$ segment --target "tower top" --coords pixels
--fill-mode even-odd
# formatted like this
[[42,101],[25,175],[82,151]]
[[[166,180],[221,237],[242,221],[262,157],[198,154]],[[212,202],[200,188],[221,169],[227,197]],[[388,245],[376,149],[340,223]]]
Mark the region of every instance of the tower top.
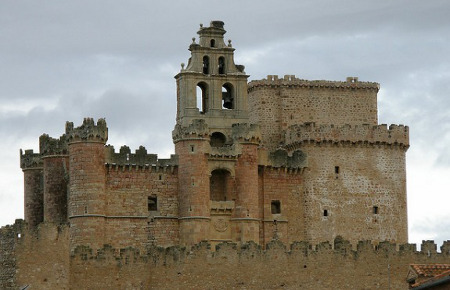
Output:
[[247,82],[248,76],[243,65],[236,65],[234,61],[234,50],[229,39],[226,45],[224,41],[224,36],[226,32],[224,28],[224,22],[216,20],[211,22],[209,27],[205,27],[201,24],[197,33],[200,37],[198,43],[194,37],[189,47],[191,54],[187,64],[181,64],[181,71],[174,77],[177,81],[177,101],[178,105],[177,116],[177,123],[187,127],[196,119],[204,119],[210,128],[218,128],[230,130],[233,123],[248,123]]

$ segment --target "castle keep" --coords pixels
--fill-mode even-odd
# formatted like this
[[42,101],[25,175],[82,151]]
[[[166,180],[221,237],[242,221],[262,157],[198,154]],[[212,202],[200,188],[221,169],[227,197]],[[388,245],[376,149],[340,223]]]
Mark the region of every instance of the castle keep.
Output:
[[[160,159],[142,146],[133,152],[126,145],[117,150],[108,143],[108,128],[105,120],[84,119],[81,127],[67,121],[64,134],[57,139],[43,134],[39,140],[39,154],[29,150],[21,151],[21,166],[24,176],[25,220],[0,230],[0,289],[29,285],[44,289],[54,288],[75,289],[109,287],[119,289],[175,288],[180,286],[212,289],[278,287],[314,289],[386,288],[401,289],[407,285],[405,280],[409,263],[450,263],[450,241],[444,243],[439,254],[433,242],[425,241],[419,253],[414,245],[408,245],[407,222],[405,154],[409,146],[408,126],[378,124],[377,96],[379,84],[350,77],[343,81],[308,81],[289,75],[282,77],[270,75],[265,79],[249,82],[244,66],[235,64],[232,40],[224,41],[224,22],[212,21],[209,27],[200,26],[198,41],[194,38],[189,46],[190,58],[175,77],[177,88],[177,107],[176,124],[172,134],[176,152],[168,159]],[[412,273],[408,280],[415,282]]]
[[175,77],[177,85],[177,108],[176,125],[172,133],[176,153],[168,160],[159,159],[141,147],[133,153],[125,145],[117,153],[107,142],[108,130],[105,120],[86,119],[79,128],[67,122],[65,133],[58,140],[42,134],[39,153],[28,150],[20,155],[25,181],[25,219],[31,227],[42,223],[70,223],[70,248],[83,244],[98,249],[107,243],[115,247],[132,246],[143,250],[150,244],[165,246],[176,245],[193,245],[205,240],[213,244],[224,242],[244,243],[252,241],[263,246],[275,237],[285,243],[303,240],[313,243],[333,240],[338,234],[355,243],[361,239],[407,243],[405,152],[409,146],[408,127],[401,125],[379,125],[377,118],[377,83],[361,82],[353,77],[343,81],[306,81],[289,74],[283,78],[269,75],[266,79],[249,82],[243,66],[234,64],[234,49],[229,41],[225,44],[223,22],[213,20],[210,27],[200,27],[198,43],[194,38],[189,47],[192,56]]

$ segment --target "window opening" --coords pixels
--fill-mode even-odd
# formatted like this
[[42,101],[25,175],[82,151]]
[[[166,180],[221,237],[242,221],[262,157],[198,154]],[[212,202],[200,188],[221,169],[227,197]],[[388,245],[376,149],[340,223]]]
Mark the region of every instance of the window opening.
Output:
[[148,211],[157,211],[157,197],[155,196],[149,196],[148,199]]
[[339,166],[335,166],[335,174],[339,174],[340,173],[340,169]]
[[379,212],[379,207],[377,206],[373,206],[373,214],[378,214]]
[[215,40],[213,39],[211,39],[210,43],[210,47],[215,47]]
[[233,88],[231,84],[227,83],[228,84],[224,84],[222,88],[222,108],[225,109],[234,109],[234,103]]
[[198,84],[197,83],[196,94],[196,98],[197,108],[199,109],[200,113],[204,113],[208,111],[208,98],[209,100],[208,93],[208,87],[206,83],[202,82]]
[[274,214],[280,214],[281,212],[281,204],[279,200],[272,200],[271,203],[271,213]]
[[205,74],[209,74],[209,58],[208,56],[204,56],[203,59],[203,73]]
[[195,152],[195,146],[194,145],[190,145],[190,149],[192,153]]
[[219,57],[218,62],[218,68],[219,74],[225,74],[225,61],[224,57]]
[[328,216],[328,210],[325,209],[323,212],[323,216],[326,217]]
[[226,142],[226,138],[225,135],[219,132],[213,132],[210,138],[210,145],[213,147],[222,147],[224,146]]
[[210,199],[214,201],[223,201],[232,200],[232,194],[234,186],[233,185],[233,180],[229,171],[222,169],[216,169],[211,172],[210,183]]

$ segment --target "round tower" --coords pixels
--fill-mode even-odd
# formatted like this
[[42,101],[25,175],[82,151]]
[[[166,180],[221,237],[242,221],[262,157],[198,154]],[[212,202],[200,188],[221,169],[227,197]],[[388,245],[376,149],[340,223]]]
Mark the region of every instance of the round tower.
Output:
[[25,153],[20,149],[20,164],[24,174],[24,218],[30,227],[35,227],[44,220],[43,207],[44,207],[43,198],[43,167],[41,154],[32,152],[34,150],[25,150]]
[[68,213],[70,225],[71,250],[78,245],[86,245],[92,248],[100,248],[105,242],[105,206],[106,195],[105,144],[107,140],[107,127],[104,119],[99,119],[96,125],[92,118],[86,118],[80,127],[74,128],[72,123],[66,123],[66,136],[68,144],[69,154],[69,164],[70,184],[68,208]]
[[59,139],[51,138],[45,134],[40,137],[40,152],[42,156],[43,163],[44,191],[44,221],[52,223],[63,223],[67,222],[67,197],[68,173],[68,164],[67,145],[64,139],[64,136]]

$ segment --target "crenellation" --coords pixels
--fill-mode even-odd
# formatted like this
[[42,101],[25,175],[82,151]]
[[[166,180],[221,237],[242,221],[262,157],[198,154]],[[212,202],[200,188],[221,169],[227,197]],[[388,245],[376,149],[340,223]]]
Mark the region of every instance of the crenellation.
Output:
[[423,254],[428,255],[436,254],[437,252],[437,246],[434,242],[433,240],[423,240],[421,246],[421,250],[419,251]]
[[379,84],[375,82],[365,82],[359,81],[357,77],[350,77],[345,80],[347,81],[338,81],[316,80],[310,80],[300,79],[292,75],[287,75],[280,77],[277,75],[268,75],[266,79],[258,80],[254,80],[248,83],[248,88],[249,92],[250,92],[267,87],[275,87],[273,86],[282,87],[296,87],[319,88],[348,89],[353,89],[374,90],[378,92],[380,88]]
[[43,165],[42,158],[42,154],[38,153],[34,153],[33,149],[22,151],[24,150],[20,149],[20,168],[22,168],[22,170],[31,169],[42,169]]
[[67,155],[68,153],[68,149],[65,135],[63,135],[58,139],[50,137],[48,134],[44,134],[40,136],[39,140],[39,144],[40,152],[43,156],[60,155]]
[[65,133],[66,139],[69,143],[73,142],[82,141],[92,141],[104,143],[108,140],[108,130],[106,122],[104,118],[98,119],[97,123],[94,122],[94,119],[90,118],[85,118],[82,125],[78,127],[74,127],[73,122],[66,122],[66,131]]
[[304,124],[291,126],[286,133],[286,141],[287,147],[294,147],[306,142],[307,143],[319,143],[328,142],[333,143],[354,144],[359,143],[359,144],[382,145],[381,144],[399,146],[405,149],[409,148],[409,130],[408,126],[400,125],[392,125],[388,128],[385,124],[373,126],[366,124],[353,126],[346,124],[342,126],[328,125],[317,125],[314,123],[306,123]]
[[29,285],[37,289],[144,289],[148,288],[235,289],[285,288],[290,289],[357,289],[361,288],[402,289],[407,287],[404,277],[409,263],[450,263],[450,240],[443,243],[440,254],[433,241],[424,241],[420,250],[408,243],[405,154],[409,146],[409,130],[408,126],[379,124],[377,94],[380,88],[378,83],[361,81],[356,77],[349,77],[344,81],[305,80],[292,75],[268,75],[266,79],[249,82],[243,66],[234,64],[234,47],[224,41],[224,23],[212,20],[210,27],[199,27],[200,40],[189,45],[190,58],[175,77],[177,106],[176,124],[172,133],[175,153],[167,159],[160,159],[142,146],[133,151],[125,145],[116,152],[113,146],[107,145],[108,129],[105,119],[86,118],[78,128],[68,121],[62,137],[52,138],[44,133],[39,139],[39,154],[32,150],[20,151],[20,164],[24,174],[25,219],[28,227],[22,233],[0,229],[1,249],[8,253],[0,255],[0,288]]

